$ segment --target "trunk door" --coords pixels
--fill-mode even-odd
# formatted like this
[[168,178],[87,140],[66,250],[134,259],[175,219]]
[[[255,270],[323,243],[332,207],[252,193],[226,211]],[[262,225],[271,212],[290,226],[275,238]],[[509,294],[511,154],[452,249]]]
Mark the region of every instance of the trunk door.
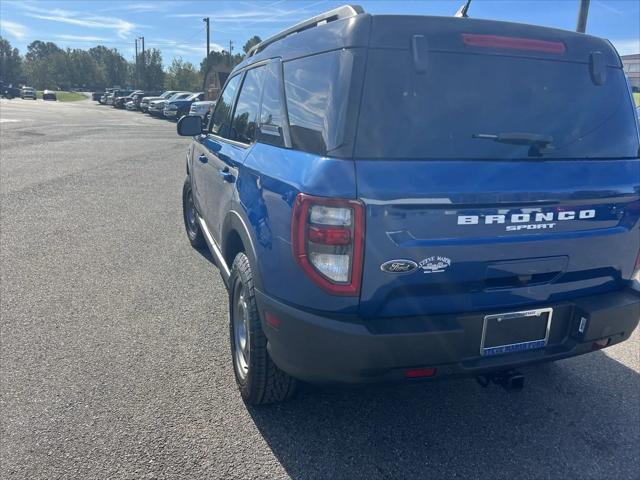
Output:
[[[638,160],[512,162],[498,161],[388,161],[376,160],[357,160],[358,194],[366,206],[366,232],[363,279],[360,310],[363,317],[416,315],[513,308],[529,304],[545,303],[622,288],[631,275],[640,244],[640,164]],[[397,267],[382,266],[393,260],[401,261]]]

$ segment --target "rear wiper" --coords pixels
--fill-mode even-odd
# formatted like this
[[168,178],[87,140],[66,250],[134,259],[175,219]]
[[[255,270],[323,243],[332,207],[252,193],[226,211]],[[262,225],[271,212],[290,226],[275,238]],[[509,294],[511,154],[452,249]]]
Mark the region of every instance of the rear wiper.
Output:
[[492,140],[496,142],[517,145],[530,145],[529,156],[541,156],[543,149],[553,149],[551,145],[554,141],[554,137],[549,135],[544,135],[522,132],[503,132],[496,134],[487,134],[479,133],[472,136],[474,138]]

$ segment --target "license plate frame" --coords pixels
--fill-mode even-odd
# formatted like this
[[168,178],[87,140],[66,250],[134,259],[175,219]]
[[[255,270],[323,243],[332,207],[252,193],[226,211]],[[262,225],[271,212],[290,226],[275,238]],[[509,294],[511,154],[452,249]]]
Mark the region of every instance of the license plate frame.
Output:
[[[480,355],[484,357],[490,357],[494,356],[540,349],[545,347],[549,341],[550,330],[553,314],[553,307],[527,310],[487,315],[484,317],[480,347]],[[544,338],[530,340],[508,344],[485,347],[488,325],[489,321],[494,320],[500,321],[505,320],[523,319],[534,317],[539,317],[544,314],[547,314],[547,319]]]

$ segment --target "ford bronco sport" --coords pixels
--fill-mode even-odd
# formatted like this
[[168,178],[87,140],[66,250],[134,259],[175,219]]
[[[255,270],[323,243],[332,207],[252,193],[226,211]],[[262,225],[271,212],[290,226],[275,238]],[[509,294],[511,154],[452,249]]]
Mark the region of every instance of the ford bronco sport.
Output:
[[584,34],[521,24],[463,18],[412,16],[371,16],[358,7],[345,6],[303,22],[253,47],[227,80],[208,126],[203,130],[199,117],[183,117],[177,126],[179,135],[194,136],[187,153],[183,200],[186,231],[194,247],[208,246],[228,288],[232,360],[239,389],[248,404],[281,401],[293,393],[296,381],[354,383],[387,380],[409,381],[467,375],[515,380],[520,366],[579,355],[624,341],[636,328],[640,315],[640,170],[638,130],[632,99],[617,52],[608,41]]

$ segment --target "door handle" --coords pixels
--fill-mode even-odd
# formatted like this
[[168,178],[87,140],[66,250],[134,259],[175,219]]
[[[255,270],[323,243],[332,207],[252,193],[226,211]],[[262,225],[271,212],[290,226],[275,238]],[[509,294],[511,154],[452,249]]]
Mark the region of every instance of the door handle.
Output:
[[223,179],[225,181],[229,183],[233,183],[235,181],[235,177],[234,176],[230,171],[228,166],[223,167],[225,168],[219,170],[219,174]]
[[202,163],[207,163],[208,159],[207,159],[206,155],[202,154],[198,157],[198,160]]

